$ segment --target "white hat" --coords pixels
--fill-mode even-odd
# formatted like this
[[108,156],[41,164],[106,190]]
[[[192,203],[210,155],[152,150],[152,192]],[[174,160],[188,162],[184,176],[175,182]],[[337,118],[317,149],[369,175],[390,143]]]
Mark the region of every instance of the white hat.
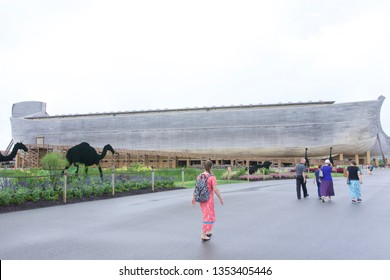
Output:
[[325,162],[326,164],[330,164],[331,163],[329,159],[326,159]]

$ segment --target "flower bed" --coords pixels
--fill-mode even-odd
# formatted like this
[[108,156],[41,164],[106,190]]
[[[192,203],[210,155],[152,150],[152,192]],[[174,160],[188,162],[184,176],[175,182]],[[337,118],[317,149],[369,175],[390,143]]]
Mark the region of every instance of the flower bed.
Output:
[[265,180],[284,179],[293,179],[295,178],[295,174],[293,173],[281,173],[283,174],[275,173],[270,173],[272,174],[264,175],[255,175],[257,174],[249,175],[243,175],[238,178],[241,180],[248,180],[249,177],[249,181],[260,181]]
[[[42,177],[29,177],[7,178],[1,178],[0,183],[0,206],[4,207],[11,206],[20,206],[27,203],[52,202],[62,201],[64,196],[63,186],[64,184],[63,178],[54,180],[53,178],[40,176]],[[69,176],[67,182],[67,187],[66,196],[67,200],[78,199],[83,200],[96,199],[108,195],[112,195],[112,176],[104,176],[102,181],[99,176],[83,177],[78,178],[73,176]],[[115,194],[134,192],[141,190],[152,190],[152,180],[151,176],[140,176],[132,174],[121,174],[115,176]],[[154,178],[155,190],[164,189],[174,189],[174,179],[167,177],[157,176]]]

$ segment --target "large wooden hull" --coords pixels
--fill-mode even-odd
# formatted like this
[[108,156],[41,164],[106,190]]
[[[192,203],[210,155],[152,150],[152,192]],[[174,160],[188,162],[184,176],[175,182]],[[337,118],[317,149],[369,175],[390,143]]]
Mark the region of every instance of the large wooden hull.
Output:
[[[271,157],[302,156],[306,147],[311,156],[328,155],[330,146],[335,154],[356,155],[364,155],[369,151],[372,156],[390,152],[390,138],[383,132],[380,122],[380,111],[385,97],[381,96],[377,100],[336,104],[332,102],[319,102],[221,107],[194,108],[171,110],[161,110],[53,116],[48,116],[46,112],[46,104],[39,102],[24,102],[14,104],[13,115],[11,119],[13,139],[28,144],[36,144],[37,140],[52,145],[74,145],[85,141],[96,147],[102,147],[106,144],[110,144],[116,149],[146,150],[229,155],[246,155]],[[24,111],[29,112],[28,116],[23,116]]]

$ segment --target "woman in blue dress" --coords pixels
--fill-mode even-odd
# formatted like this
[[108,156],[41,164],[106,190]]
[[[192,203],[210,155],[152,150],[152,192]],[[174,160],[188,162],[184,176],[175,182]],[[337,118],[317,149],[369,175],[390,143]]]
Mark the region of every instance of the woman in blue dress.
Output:
[[331,174],[333,169],[333,165],[328,158],[326,161],[325,159],[325,165],[321,167],[322,172],[323,176],[321,180],[320,191],[322,202],[325,202],[325,198],[328,197],[328,201],[330,202],[332,196],[336,196],[335,195],[332,176]]

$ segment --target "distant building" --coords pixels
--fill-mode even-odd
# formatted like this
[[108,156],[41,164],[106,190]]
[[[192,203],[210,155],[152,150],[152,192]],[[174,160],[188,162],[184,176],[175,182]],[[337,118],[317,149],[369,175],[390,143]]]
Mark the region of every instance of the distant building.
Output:
[[385,97],[381,96],[376,100],[335,104],[333,101],[286,103],[263,105],[246,105],[194,108],[102,113],[50,116],[46,113],[46,104],[42,102],[21,102],[13,105],[11,121],[13,139],[28,144],[66,145],[70,146],[86,141],[97,148],[109,143],[116,149],[141,150],[206,154],[215,154],[232,156],[271,157],[301,157],[307,147],[310,157],[327,157],[332,146],[332,153],[341,159],[362,157],[370,159],[372,157],[385,157],[390,154],[390,139],[381,128],[380,111]]

